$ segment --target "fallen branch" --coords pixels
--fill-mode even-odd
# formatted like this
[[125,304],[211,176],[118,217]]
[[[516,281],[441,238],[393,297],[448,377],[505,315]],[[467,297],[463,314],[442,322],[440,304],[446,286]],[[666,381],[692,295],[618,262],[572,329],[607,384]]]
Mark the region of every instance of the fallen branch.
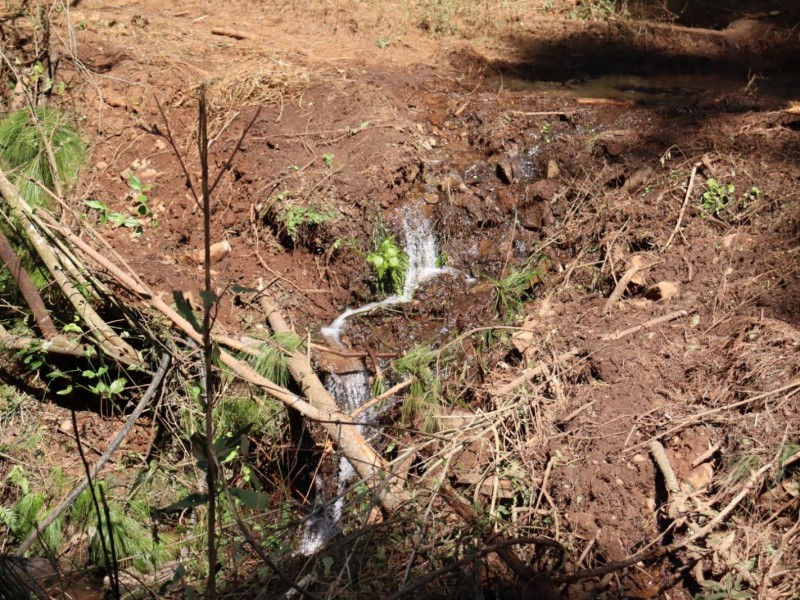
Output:
[[[320,398],[312,396],[306,400],[260,375],[245,362],[239,360],[221,348],[218,354],[222,363],[244,380],[263,389],[290,408],[295,409],[308,419],[319,422],[334,441],[362,478],[372,481],[381,503],[387,511],[393,511],[409,499],[399,489],[388,489],[380,484],[382,479],[393,477],[383,460],[357,430],[355,420],[337,407],[327,392]],[[202,337],[191,324],[146,285],[121,269],[78,237],[62,228],[62,232],[74,245],[102,267],[121,285],[168,318],[189,337],[197,343],[202,343]],[[305,393],[312,389],[301,384]]]
[[[513,392],[521,385],[532,379],[545,373],[545,368],[541,365],[526,370],[516,378],[507,384],[495,390],[489,390],[491,395],[496,396],[508,394]],[[555,362],[559,365],[567,361],[580,355],[580,351],[573,349],[556,357]]]
[[234,39],[240,40],[249,39],[254,39],[252,35],[241,31],[224,28],[212,28],[210,32],[214,35],[230,37]]
[[620,331],[602,336],[601,339],[605,341],[615,341],[644,329],[648,329],[662,323],[671,321],[681,317],[687,316],[688,312],[684,310],[680,310],[647,321],[639,325]]
[[13,215],[20,223],[28,239],[68,301],[72,304],[80,318],[86,323],[90,334],[94,336],[103,352],[115,359],[129,365],[141,363],[136,351],[115,332],[97,313],[78,288],[74,285],[65,272],[65,268],[37,225],[33,210],[20,195],[16,187],[9,181],[4,172],[0,169],[0,193],[5,199]]
[[5,264],[15,281],[20,292],[31,311],[35,321],[42,334],[46,337],[52,337],[57,335],[58,331],[50,316],[38,291],[32,281],[27,271],[22,265],[13,247],[4,233],[0,230],[0,261]]
[[83,479],[57,507],[40,522],[36,526],[20,545],[14,556],[22,557],[42,532],[58,518],[80,495],[89,486],[90,480],[94,481],[99,473],[128,434],[141,414],[155,395],[163,381],[171,361],[170,353],[165,353],[162,357],[158,368],[145,393],[128,418],[126,422],[118,432],[106,451],[97,462],[92,470],[89,478]]
[[79,343],[62,336],[58,336],[43,340],[38,338],[25,336],[5,334],[0,331],[0,351],[7,350],[29,350],[39,352],[59,354],[67,356],[84,357],[91,354],[93,350],[92,346]]
[[679,214],[675,227],[667,241],[661,252],[665,252],[669,247],[674,237],[679,230],[689,199],[692,193],[696,174],[699,167],[702,166],[702,163],[695,163],[693,166],[686,192]]
[[614,306],[621,298],[634,276],[640,271],[653,265],[645,265],[643,257],[639,255],[634,255],[630,260],[630,266],[617,283],[612,293],[607,300],[603,310],[603,314],[608,314]]

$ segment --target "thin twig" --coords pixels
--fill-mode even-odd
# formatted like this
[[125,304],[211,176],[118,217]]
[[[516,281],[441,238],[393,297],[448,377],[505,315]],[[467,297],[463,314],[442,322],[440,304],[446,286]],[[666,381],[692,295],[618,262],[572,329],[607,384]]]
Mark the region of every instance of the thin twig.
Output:
[[698,169],[703,163],[695,163],[693,166],[686,192],[679,214],[675,227],[667,241],[661,252],[665,252],[669,247],[674,237],[678,231],[682,222],[687,205],[693,189],[695,177]]
[[[540,375],[544,374],[544,370],[541,365],[526,370],[516,378],[507,384],[495,390],[490,390],[491,395],[496,396],[508,394],[513,392],[521,385]],[[580,355],[580,350],[573,349],[556,357],[555,362],[561,364]]]
[[639,325],[620,331],[602,336],[601,339],[605,341],[615,341],[644,329],[648,329],[662,323],[671,321],[681,317],[687,316],[688,312],[685,310],[680,310],[655,318],[651,319]]

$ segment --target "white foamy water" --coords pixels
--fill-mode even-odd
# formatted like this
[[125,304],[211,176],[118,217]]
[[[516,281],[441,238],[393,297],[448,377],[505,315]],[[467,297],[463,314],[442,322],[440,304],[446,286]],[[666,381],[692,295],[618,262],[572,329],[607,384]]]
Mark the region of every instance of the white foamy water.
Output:
[[360,307],[346,310],[340,315],[328,326],[321,329],[322,335],[330,342],[339,345],[341,334],[348,319],[357,315],[378,311],[383,308],[410,301],[417,286],[425,281],[444,273],[457,272],[453,269],[448,267],[441,268],[436,266],[438,255],[438,244],[430,223],[427,218],[418,211],[405,210],[403,221],[403,231],[405,239],[405,245],[404,249],[408,256],[409,264],[405,280],[402,295],[392,295],[381,301],[370,303]]
[[[325,494],[326,485],[322,478],[318,476],[315,481],[318,496],[322,498],[321,506],[310,517],[306,522],[297,552],[305,556],[312,556],[330,539],[338,533],[338,524],[344,509],[344,494],[349,483],[355,479],[356,471],[346,458],[340,456],[336,485],[336,495]],[[351,413],[369,399],[370,388],[365,371],[340,375],[331,374],[325,386],[343,411]],[[359,422],[367,422],[371,415],[371,410],[367,409],[358,418]],[[367,429],[363,424],[356,428],[363,435]],[[329,503],[335,497],[334,501]]]

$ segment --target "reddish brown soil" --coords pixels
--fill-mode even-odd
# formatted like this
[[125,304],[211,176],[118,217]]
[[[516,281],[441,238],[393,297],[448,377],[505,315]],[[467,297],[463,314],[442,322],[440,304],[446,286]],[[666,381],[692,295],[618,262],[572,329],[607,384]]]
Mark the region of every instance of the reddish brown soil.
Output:
[[[91,166],[72,195],[76,215],[86,213],[82,199],[100,199],[114,211],[134,212],[126,177],[130,169],[144,180],[153,220],[138,237],[125,228],[96,227],[145,281],[167,295],[177,289],[198,298],[203,273],[188,257],[202,247],[202,218],[166,137],[167,123],[196,186],[198,173],[195,134],[197,85],[210,79],[212,175],[225,166],[247,123],[255,119],[212,197],[212,240],[230,242],[232,252],[213,267],[219,296],[218,332],[236,336],[263,326],[261,312],[235,299],[231,286],[265,287],[300,333],[314,335],[344,309],[372,300],[375,282],[364,259],[379,219],[396,232],[398,210],[424,197],[450,265],[476,277],[501,278],[533,255],[546,259],[546,269],[516,325],[533,334],[527,344],[484,349],[476,342],[462,345],[463,381],[448,380],[469,412],[499,410],[514,402],[531,418],[523,424],[497,418],[506,458],[483,451],[481,442],[455,457],[456,471],[491,472],[528,490],[546,489],[535,506],[520,523],[566,544],[568,570],[624,559],[665,533],[667,493],[647,443],[660,438],[681,483],[698,474],[692,464],[712,447],[717,449],[704,460],[714,475],[703,497],[718,509],[736,493],[725,482],[738,457],[751,453],[769,462],[781,443],[800,443],[800,413],[796,400],[800,330],[798,117],[781,111],[800,84],[782,58],[796,53],[796,38],[771,17],[716,35],[634,23],[591,23],[550,14],[529,19],[526,29],[471,42],[411,29],[393,33],[388,48],[376,46],[391,19],[391,9],[372,18],[340,6],[303,15],[296,9],[246,3],[130,3],[121,8],[86,0],[71,12],[78,41],[77,56],[90,73],[65,60],[66,98],[92,142]],[[459,281],[439,281],[421,291],[401,314],[364,319],[348,333],[353,350],[399,353],[422,341],[441,345],[470,329],[502,323],[486,278],[471,287]],[[756,491],[728,528],[740,536],[729,554],[704,571],[709,580],[751,559],[783,574],[761,585],[766,598],[796,583],[797,548],[780,537],[797,519],[798,504],[782,484],[771,481]],[[683,568],[694,558],[684,553],[669,561],[560,588],[560,598],[607,591],[615,597],[686,598],[698,592],[698,579]],[[668,89],[686,99],[674,104],[613,89],[587,103],[581,81],[611,75],[705,74],[711,71],[738,83],[700,90]],[[735,201],[755,185],[761,192],[751,204],[713,216],[699,210],[710,177],[735,185]],[[294,241],[279,220],[281,201],[331,214],[324,224],[302,228]],[[491,391],[544,362],[552,374],[499,399]],[[608,311],[606,302],[635,254],[647,266]],[[274,79],[260,82],[251,102],[235,98],[239,80],[268,67]],[[677,311],[675,319],[624,335],[613,334]],[[660,282],[678,284],[677,294],[661,300],[651,287]],[[501,562],[489,560],[489,580],[511,579]],[[742,13],[722,23],[699,14],[691,24],[724,28]],[[387,579],[377,591],[341,590],[356,597],[383,597]],[[243,40],[211,34],[219,26],[248,34]],[[553,357],[577,349],[580,358],[559,366]],[[534,87],[539,80],[562,83],[563,89]],[[774,565],[766,547],[783,548]],[[402,445],[423,439],[404,432]],[[694,168],[693,194],[683,201]],[[419,574],[434,568],[419,558]],[[403,557],[390,567],[402,575]]]

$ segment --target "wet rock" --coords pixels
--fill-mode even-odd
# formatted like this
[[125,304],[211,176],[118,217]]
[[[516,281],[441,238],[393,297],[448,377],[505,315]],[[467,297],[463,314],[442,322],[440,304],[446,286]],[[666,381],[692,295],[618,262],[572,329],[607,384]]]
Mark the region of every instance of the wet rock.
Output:
[[551,179],[542,179],[533,184],[526,187],[525,194],[526,204],[529,202],[537,202],[544,201],[549,202],[553,200],[559,189],[559,183]]
[[478,251],[481,259],[491,261],[502,257],[502,252],[500,246],[493,240],[483,239],[478,246]]
[[467,167],[464,172],[463,180],[466,184],[475,186],[494,180],[495,176],[495,168],[487,162],[483,161],[479,161]]
[[514,182],[514,177],[513,168],[511,162],[507,159],[503,159],[497,163],[497,176],[502,182],[506,184],[510,184]]
[[530,160],[518,154],[508,156],[498,161],[496,168],[496,173],[499,180],[507,184],[517,183],[528,184],[536,177],[536,165]]
[[497,190],[496,194],[498,207],[505,213],[511,213],[516,209],[518,202],[518,197],[517,193],[510,189],[504,189],[502,188]]
[[479,197],[474,194],[468,193],[458,194],[454,200],[454,204],[460,208],[463,208],[473,220],[480,221],[484,221],[486,214],[484,210],[484,202]]
[[521,225],[527,229],[536,230],[540,230],[555,223],[550,201],[536,201],[535,202],[521,209],[518,213],[518,217]]
[[525,191],[525,199],[521,210],[519,210],[518,215],[520,222],[526,229],[539,230],[551,225],[555,222],[551,204],[552,200],[558,192],[559,186],[558,181],[550,179],[543,179],[527,187]]

